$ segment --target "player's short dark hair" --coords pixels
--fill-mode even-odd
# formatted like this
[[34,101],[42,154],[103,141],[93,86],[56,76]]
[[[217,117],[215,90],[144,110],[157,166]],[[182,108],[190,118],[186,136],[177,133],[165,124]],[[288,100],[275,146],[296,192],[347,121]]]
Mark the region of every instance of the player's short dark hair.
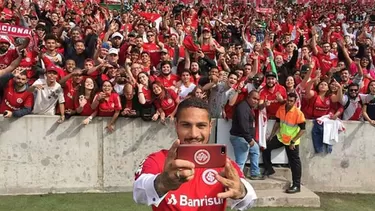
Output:
[[208,103],[201,99],[196,97],[191,97],[193,98],[189,98],[182,101],[178,106],[175,117],[177,122],[182,111],[183,110],[189,108],[197,108],[206,110],[210,121],[211,119],[211,117]]

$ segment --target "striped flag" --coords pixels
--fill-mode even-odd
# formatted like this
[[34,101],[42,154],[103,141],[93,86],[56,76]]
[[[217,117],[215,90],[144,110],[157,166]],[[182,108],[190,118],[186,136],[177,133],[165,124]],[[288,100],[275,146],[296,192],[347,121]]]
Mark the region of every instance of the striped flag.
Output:
[[259,144],[260,148],[266,149],[267,147],[267,124],[268,120],[267,115],[266,108],[261,109],[263,110],[259,110],[258,121],[258,136]]

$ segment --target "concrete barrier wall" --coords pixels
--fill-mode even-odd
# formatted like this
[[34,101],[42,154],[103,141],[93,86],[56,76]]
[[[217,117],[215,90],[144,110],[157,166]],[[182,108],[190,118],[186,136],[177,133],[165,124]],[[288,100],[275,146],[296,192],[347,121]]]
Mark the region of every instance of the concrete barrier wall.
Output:
[[[83,117],[73,117],[61,124],[56,124],[58,117],[38,116],[28,116],[18,119],[5,119],[0,115],[0,185],[0,194],[30,194],[64,192],[127,191],[131,191],[134,178],[134,173],[140,163],[149,153],[163,149],[168,149],[177,137],[174,128],[173,124],[164,125],[152,122],[144,122],[139,119],[127,119],[121,118],[117,121],[115,132],[111,133],[106,132],[105,127],[109,118],[97,118],[87,126],[81,125]],[[215,142],[215,130],[212,130],[211,142]]]
[[[97,118],[87,126],[81,126],[82,117],[73,117],[60,125],[56,123],[57,117],[29,116],[18,119],[5,119],[0,116],[0,185],[0,194],[33,194],[63,192],[92,192],[115,191],[131,191],[134,172],[141,161],[150,153],[163,148],[168,148],[176,137],[173,124],[163,125],[157,123],[147,122],[137,119],[119,119],[116,125],[116,131],[110,135],[104,129],[109,119]],[[305,185],[316,191],[375,192],[375,182],[372,175],[375,170],[375,149],[375,128],[367,124],[352,122],[346,124],[347,130],[345,134],[340,135],[341,142],[335,146],[332,155],[314,155],[309,133],[302,139],[301,157],[303,164],[303,181]],[[215,138],[215,129],[211,136],[211,143]],[[307,130],[312,130],[309,122]]]

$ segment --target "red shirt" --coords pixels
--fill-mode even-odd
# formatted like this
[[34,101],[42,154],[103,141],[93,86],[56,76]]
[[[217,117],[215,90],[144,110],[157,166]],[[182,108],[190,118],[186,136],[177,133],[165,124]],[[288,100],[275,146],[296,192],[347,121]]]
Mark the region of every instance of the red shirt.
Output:
[[152,65],[155,66],[157,66],[158,63],[160,63],[161,55],[161,50],[159,46],[154,43],[147,43],[143,44],[143,51],[145,51],[149,52]]
[[170,115],[175,109],[177,105],[176,102],[178,95],[172,90],[167,90],[168,93],[165,93],[168,95],[163,99],[161,99],[157,98],[154,102],[155,106],[158,110],[160,107],[164,112],[166,117],[167,116]]
[[276,99],[277,93],[280,93],[284,100],[287,97],[286,90],[282,85],[276,84],[275,83],[274,91],[272,92],[265,86],[260,92],[260,100],[266,100],[266,99],[270,102],[270,106],[268,106],[266,107],[267,115],[268,118],[275,117],[278,109],[282,104],[277,101]]
[[158,81],[162,83],[165,88],[168,88],[172,86],[176,86],[176,84],[179,80],[179,77],[178,76],[174,74],[169,74],[170,78],[168,80],[165,76],[161,75],[156,78],[156,81]]
[[34,98],[33,93],[26,91],[20,92],[16,92],[14,88],[14,81],[15,80],[11,79],[6,86],[4,90],[4,94],[0,107],[0,113],[2,113],[6,110],[13,111],[19,110],[26,107],[31,108],[33,107],[34,102]]
[[[160,203],[158,207],[153,206],[152,211],[180,211],[178,210],[195,211],[201,210],[208,211],[222,211],[226,209],[226,200],[217,198],[217,194],[224,191],[225,187],[215,179],[214,175],[225,170],[222,168],[214,168],[210,169],[202,168],[195,168],[194,177],[193,179],[183,184],[175,191],[169,191],[164,200]],[[166,150],[162,150],[148,156],[140,165],[135,175],[136,180],[143,174],[160,174],[163,170],[168,151]],[[236,163],[232,162],[232,164],[241,178],[244,178],[243,174]]]
[[[89,116],[95,112],[96,111],[91,108],[91,103],[88,99],[87,102],[84,106],[82,112],[78,115],[85,116]],[[74,102],[75,109],[76,111],[79,106],[80,108],[79,100],[78,96]]]
[[332,67],[336,67],[337,65],[337,59],[331,59],[331,57],[330,53],[326,54],[322,52],[321,52],[316,55],[319,61],[320,61],[321,75],[324,76],[327,74]]
[[76,96],[77,88],[73,86],[73,81],[72,79],[68,79],[66,82],[63,90],[64,90],[65,107],[66,111],[68,109],[74,110],[75,109],[74,98],[75,94]]
[[[110,117],[114,115],[115,111],[121,111],[122,109],[121,102],[118,94],[113,92],[109,97],[108,99],[104,99],[103,101],[99,103],[98,108],[98,116]],[[98,97],[98,93],[95,97],[96,98]]]
[[17,49],[11,49],[9,48],[7,52],[4,54],[0,54],[0,69],[4,69],[10,65],[18,56],[18,54],[16,50]]
[[[211,60],[215,59],[216,49],[215,49],[208,44],[201,44],[201,48],[202,52],[206,55],[211,59],[213,59]],[[214,39],[214,43],[217,44],[215,45],[219,47],[220,46],[219,43],[217,43]]]
[[325,115],[329,114],[331,107],[331,103],[330,96],[327,96],[323,98],[322,100],[320,96],[318,96],[317,92],[314,92],[314,96],[308,100],[308,107],[307,107],[305,115],[307,119],[308,118],[315,119]]
[[152,93],[150,89],[146,89],[145,87],[142,87],[142,91],[144,95],[146,102],[146,103],[150,103],[152,100]]

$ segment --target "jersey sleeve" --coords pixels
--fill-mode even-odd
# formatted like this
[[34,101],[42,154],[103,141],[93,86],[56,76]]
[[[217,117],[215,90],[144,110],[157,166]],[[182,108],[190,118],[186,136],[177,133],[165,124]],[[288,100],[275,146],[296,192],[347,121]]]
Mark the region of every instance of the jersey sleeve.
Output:
[[164,163],[165,158],[163,159],[155,153],[150,155],[139,164],[138,168],[135,173],[135,180],[136,180],[143,174],[153,174],[155,175],[161,173],[163,169]]
[[163,201],[167,194],[160,197],[157,193],[154,186],[154,182],[158,174],[162,172],[164,164],[165,159],[165,155],[162,151],[150,155],[144,160],[140,164],[135,174],[135,180],[133,188],[133,198],[136,203],[146,204],[150,206],[151,205],[158,207],[161,202]]

